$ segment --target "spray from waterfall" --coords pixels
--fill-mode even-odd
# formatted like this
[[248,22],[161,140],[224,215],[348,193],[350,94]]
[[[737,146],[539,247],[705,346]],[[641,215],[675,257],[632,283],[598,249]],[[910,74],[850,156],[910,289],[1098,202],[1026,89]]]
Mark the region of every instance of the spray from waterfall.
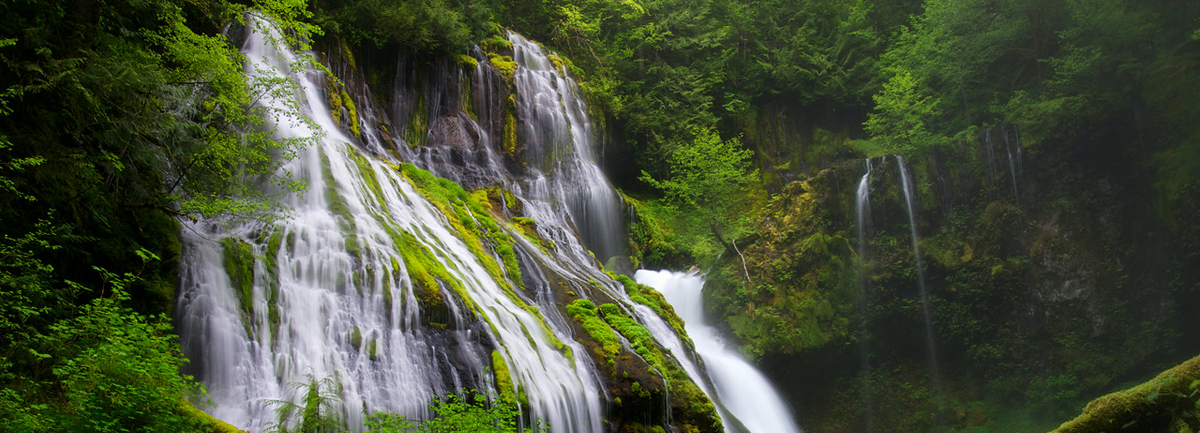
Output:
[[909,168],[902,156],[896,155],[897,159],[911,232],[913,252],[917,275],[919,292],[921,299],[921,310],[931,372],[931,378],[935,395],[940,399],[941,387],[940,369],[937,354],[935,337],[933,332],[929,302],[921,256],[919,249],[919,240],[916,221],[915,210],[914,188],[909,172]]

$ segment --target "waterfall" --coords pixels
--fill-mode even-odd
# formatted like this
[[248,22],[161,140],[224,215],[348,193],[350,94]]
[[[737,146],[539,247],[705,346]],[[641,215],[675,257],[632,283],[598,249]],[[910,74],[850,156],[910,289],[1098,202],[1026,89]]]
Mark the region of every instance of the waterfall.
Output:
[[526,160],[530,169],[530,194],[533,199],[545,202],[560,202],[565,205],[572,221],[584,243],[602,263],[614,257],[625,256],[621,199],[597,165],[593,141],[596,135],[577,85],[541,47],[515,33],[509,33],[508,40],[512,43],[515,61],[519,66],[514,77],[517,94],[518,123],[524,128]]
[[802,430],[796,425],[784,401],[763,374],[736,354],[734,350],[726,345],[716,329],[705,323],[701,296],[704,279],[697,275],[665,271],[638,270],[635,275],[636,281],[659,290],[684,321],[687,333],[693,340],[697,354],[702,358],[719,400],[732,416],[738,420],[748,433],[798,433]]
[[858,252],[860,265],[858,278],[859,294],[858,307],[861,320],[860,340],[862,387],[862,392],[866,407],[864,420],[867,433],[874,433],[874,403],[871,382],[871,372],[867,300],[868,292],[868,283],[866,267],[867,253],[867,239],[871,215],[869,193],[872,164],[871,158],[866,158],[865,163],[866,171],[860,180],[856,194],[855,208],[859,246]]
[[[241,428],[259,431],[271,426],[273,401],[295,399],[294,384],[329,378],[336,383],[334,413],[353,429],[362,425],[363,412],[390,411],[427,419],[429,397],[499,382],[491,373],[503,365],[513,383],[527,399],[526,413],[548,422],[554,432],[604,432],[605,394],[590,360],[544,296],[547,287],[528,288],[534,299],[514,287],[520,283],[496,265],[502,259],[464,238],[463,224],[482,224],[463,202],[434,203],[426,199],[391,158],[366,156],[339,129],[324,102],[322,74],[313,72],[289,73],[294,54],[274,47],[279,35],[255,19],[244,49],[250,73],[297,80],[300,91],[293,95],[267,95],[262,103],[281,106],[296,103],[321,133],[294,118],[274,122],[281,137],[319,136],[317,144],[302,150],[283,169],[308,185],[306,192],[281,192],[292,215],[273,224],[253,223],[234,225],[200,222],[185,227],[180,292],[176,310],[183,351],[192,361],[191,372],[206,386],[213,406],[206,411]],[[603,274],[575,255],[556,256],[555,269],[572,282]],[[514,248],[522,255],[536,247],[514,234]],[[558,250],[583,250],[565,240]]]
[[1002,129],[1010,172],[1010,177],[1014,193],[1014,202],[1019,206],[1020,201],[1019,197],[1017,181],[1017,163],[1014,159],[1007,129]]
[[935,340],[931,320],[931,314],[919,246],[919,240],[916,222],[913,184],[909,174],[909,169],[902,156],[896,155],[899,169],[911,233],[914,258],[918,282],[919,293],[921,298],[921,309],[931,371],[931,377],[935,395],[939,395],[941,391],[940,375]]

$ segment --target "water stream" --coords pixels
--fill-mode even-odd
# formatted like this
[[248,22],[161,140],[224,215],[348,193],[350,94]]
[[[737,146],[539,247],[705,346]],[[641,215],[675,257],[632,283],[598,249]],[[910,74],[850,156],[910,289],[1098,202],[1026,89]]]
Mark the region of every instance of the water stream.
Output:
[[704,280],[701,276],[677,272],[638,270],[635,275],[636,280],[661,292],[685,323],[686,331],[694,342],[696,351],[702,359],[720,401],[732,416],[736,418],[749,433],[798,433],[802,431],[795,422],[785,402],[763,374],[736,353],[731,347],[727,346],[717,330],[705,323],[701,296]]
[[922,319],[929,359],[934,392],[940,396],[941,389],[940,372],[935,339],[932,326],[932,319],[921,256],[919,248],[919,240],[917,228],[914,187],[909,172],[909,168],[902,156],[897,155],[898,168],[901,178],[901,182],[905,199],[905,203],[911,232],[912,246],[921,302]]
[[865,173],[861,178],[856,193],[855,210],[859,243],[858,258],[860,263],[858,281],[859,295],[858,304],[859,316],[862,322],[860,329],[860,350],[861,364],[860,369],[862,392],[866,410],[864,420],[866,433],[871,433],[875,432],[874,419],[874,401],[871,383],[871,368],[867,301],[868,295],[868,282],[866,265],[867,259],[867,237],[870,232],[871,213],[870,202],[870,177],[872,170],[872,160],[868,157],[865,161]]

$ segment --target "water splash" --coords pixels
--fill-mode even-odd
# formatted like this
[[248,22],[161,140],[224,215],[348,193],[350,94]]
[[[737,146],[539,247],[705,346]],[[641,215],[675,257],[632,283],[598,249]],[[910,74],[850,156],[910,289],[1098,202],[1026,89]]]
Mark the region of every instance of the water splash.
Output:
[[[659,290],[685,322],[686,331],[695,344],[696,353],[702,358],[719,400],[732,416],[736,418],[748,433],[798,433],[802,431],[795,423],[787,406],[765,376],[728,347],[716,329],[706,324],[704,320],[701,293],[705,279],[697,275],[666,271],[638,270],[635,275],[636,281]],[[726,419],[726,426],[733,424]]]

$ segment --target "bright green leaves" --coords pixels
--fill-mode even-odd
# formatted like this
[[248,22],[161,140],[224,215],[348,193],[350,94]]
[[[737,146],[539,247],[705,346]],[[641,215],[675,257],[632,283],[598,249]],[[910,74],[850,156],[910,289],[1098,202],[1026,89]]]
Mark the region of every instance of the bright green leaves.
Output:
[[884,141],[883,148],[891,153],[913,154],[920,148],[933,143],[934,137],[925,123],[937,115],[940,101],[931,95],[929,89],[922,87],[917,78],[907,71],[897,72],[885,85],[881,92],[873,96],[876,106],[876,112],[870,114],[865,125],[867,132]]
[[369,415],[366,423],[367,433],[442,433],[475,432],[516,433],[523,431],[546,431],[550,428],[546,423],[538,421],[536,425],[523,430],[519,429],[520,411],[516,404],[502,399],[494,395],[486,395],[464,389],[465,397],[453,394],[445,398],[433,398],[430,405],[435,418],[417,423],[408,420],[406,416],[387,413],[377,413]]
[[714,130],[702,128],[694,130],[695,137],[692,143],[679,146],[669,156],[671,174],[663,179],[656,179],[644,171],[641,179],[664,192],[668,201],[682,210],[690,219],[694,230],[709,232],[717,242],[723,245],[728,243],[727,238],[736,238],[744,234],[752,220],[751,201],[753,197],[751,187],[757,182],[758,172],[752,165],[753,152],[742,147],[738,139],[723,140]]

